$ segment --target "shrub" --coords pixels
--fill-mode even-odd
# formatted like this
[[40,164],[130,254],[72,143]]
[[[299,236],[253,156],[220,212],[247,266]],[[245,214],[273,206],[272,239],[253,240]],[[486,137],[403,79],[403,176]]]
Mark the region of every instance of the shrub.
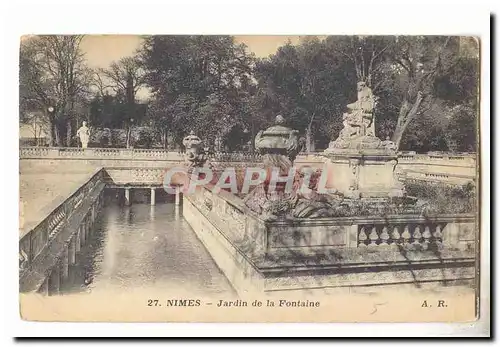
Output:
[[468,183],[461,186],[451,186],[439,183],[413,182],[409,182],[405,184],[406,191],[409,195],[417,197],[421,202],[425,204],[425,213],[432,214],[474,213],[477,209],[476,189],[473,183]]

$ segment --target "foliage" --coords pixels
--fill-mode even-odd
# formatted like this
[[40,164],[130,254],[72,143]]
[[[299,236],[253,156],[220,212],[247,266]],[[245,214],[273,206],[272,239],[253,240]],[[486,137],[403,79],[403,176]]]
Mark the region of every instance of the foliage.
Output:
[[106,148],[107,147],[113,147],[113,138],[111,129],[107,128],[96,128],[92,127],[90,133],[89,146],[94,147]]
[[[478,62],[476,58],[459,55],[459,37],[421,36],[330,36],[323,40],[306,38],[297,47],[289,43],[279,48],[275,54],[256,63],[255,77],[258,81],[258,109],[269,119],[277,113],[283,113],[292,126],[307,134],[313,131],[323,147],[341,131],[341,115],[346,105],[356,99],[355,86],[358,81],[365,81],[373,90],[378,99],[375,112],[377,136],[384,138],[391,137],[402,149],[410,147],[416,151],[446,150],[449,140],[447,133],[454,133],[447,127],[463,123],[474,124],[476,110],[472,104],[469,112],[457,114],[455,123],[450,122],[452,110],[457,104],[471,104],[470,100],[477,99]],[[468,140],[468,145],[458,144],[456,148],[469,148],[474,147]],[[465,136],[470,141],[474,136]]]
[[309,150],[313,150],[312,136],[323,138],[323,142],[328,142],[330,135],[324,124],[328,122],[341,124],[341,113],[351,95],[345,93],[345,89],[355,92],[355,79],[348,62],[343,62],[341,58],[336,51],[317,39],[308,38],[302,41],[297,47],[289,43],[279,48],[276,53],[268,58],[258,61],[255,70],[255,77],[258,82],[259,92],[257,96],[257,112],[265,114],[265,119],[272,119],[278,114],[283,114],[289,125],[302,132],[307,138],[306,144]]
[[478,137],[477,130],[477,108],[467,105],[458,105],[452,108],[449,123],[445,133],[448,150],[456,152],[477,152],[477,141]]
[[243,129],[249,122],[249,113],[245,106],[252,86],[251,77],[253,56],[247,53],[244,45],[237,45],[231,36],[152,36],[145,38],[140,54],[141,61],[146,71],[145,80],[153,95],[153,105],[150,114],[156,125],[168,130],[178,142],[192,130],[208,142],[214,142],[217,136],[225,137],[235,125],[241,124]]
[[[51,131],[51,137],[60,147],[62,143],[62,137],[60,133],[66,131],[66,144],[70,145],[73,135],[72,124],[79,117],[83,117],[81,110],[85,105],[89,90],[90,70],[86,67],[84,56],[80,49],[80,44],[83,37],[79,35],[41,35],[43,36],[28,37],[21,42],[20,55],[20,92],[19,99],[21,115],[34,111],[42,111],[45,116],[44,122]],[[48,112],[49,107],[53,107],[53,112]]]
[[[90,124],[97,127],[118,128],[126,128],[130,123],[135,124],[141,124],[146,119],[147,109],[147,104],[134,104],[134,111],[133,115],[129,112],[130,108],[118,95],[113,95],[106,93],[102,96],[97,94],[90,102],[90,111],[89,118]],[[129,122],[132,118],[133,122]]]
[[425,213],[432,214],[474,213],[477,209],[476,189],[473,183],[469,183],[461,186],[451,186],[443,184],[435,184],[420,182],[406,182],[405,187],[408,195],[414,196],[425,202]]
[[[40,123],[47,128],[57,145],[62,145],[66,133],[66,145],[73,143],[73,134],[83,119],[89,120],[91,126],[102,128],[121,128],[126,130],[126,141],[130,146],[132,127],[154,126],[154,137],[166,148],[180,145],[183,137],[192,130],[212,147],[220,137],[226,150],[241,150],[251,144],[258,131],[271,125],[276,115],[282,114],[290,126],[300,131],[305,138],[307,149],[324,148],[337,137],[342,127],[342,113],[346,111],[346,105],[356,100],[356,82],[365,80],[378,98],[374,114],[376,135],[383,139],[391,137],[402,150],[429,151],[476,151],[477,141],[479,59],[476,48],[473,44],[466,55],[460,45],[462,38],[445,36],[329,36],[324,39],[305,37],[296,45],[287,42],[268,57],[258,59],[230,36],[147,36],[136,53],[112,63],[108,68],[91,71],[85,64],[85,58],[80,49],[81,36],[77,35],[32,36],[22,41],[20,56],[20,119],[26,123],[34,110],[40,113]],[[147,105],[136,103],[138,89],[148,87],[152,95]],[[49,106],[55,107],[53,113],[46,112]]]
[[[108,147],[117,148],[127,148],[127,130],[123,129],[112,129],[108,128],[92,127],[90,140],[89,142],[91,147],[99,147],[104,148]],[[145,126],[135,126],[131,128],[130,135],[130,141],[132,147],[139,148],[150,148],[157,144],[157,134],[154,128]]]
[[111,63],[110,67],[105,69],[101,68],[94,72],[94,83],[98,88],[101,95],[103,95],[110,89],[119,97],[123,99],[128,103],[134,103],[138,90],[144,85],[145,79],[145,73],[141,63],[137,56],[128,56]]

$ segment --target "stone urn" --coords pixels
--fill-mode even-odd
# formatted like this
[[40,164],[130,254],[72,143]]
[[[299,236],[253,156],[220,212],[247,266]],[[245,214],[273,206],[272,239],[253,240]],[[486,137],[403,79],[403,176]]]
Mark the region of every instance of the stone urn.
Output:
[[198,167],[203,167],[207,160],[207,156],[203,146],[203,142],[199,137],[195,135],[194,131],[191,131],[190,134],[185,137],[182,142],[186,149],[185,154],[185,159],[187,163],[189,168]]

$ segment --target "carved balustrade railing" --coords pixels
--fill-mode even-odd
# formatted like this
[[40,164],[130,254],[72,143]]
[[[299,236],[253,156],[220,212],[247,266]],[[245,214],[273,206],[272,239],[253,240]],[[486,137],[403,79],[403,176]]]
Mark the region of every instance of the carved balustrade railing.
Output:
[[407,162],[427,162],[435,164],[448,162],[453,165],[457,164],[462,165],[475,165],[476,157],[476,153],[442,153],[430,152],[425,154],[421,154],[413,152],[400,152],[398,155],[398,160],[400,163]]
[[402,223],[392,225],[382,224],[364,224],[359,226],[358,239],[358,247],[373,246],[390,246],[398,248],[398,246],[420,246],[424,249],[428,249],[430,244],[434,244],[439,247],[442,246],[442,229],[443,225],[439,224],[424,224]]
[[441,249],[445,246],[459,247],[461,242],[469,247],[472,246],[475,240],[475,217],[472,215],[463,215],[449,216],[444,215],[431,218],[408,216],[407,218],[399,216],[390,217],[378,220],[372,219],[364,221],[360,220],[356,222],[357,226],[357,241],[358,247],[390,247],[396,249],[419,249],[426,250],[432,248],[437,249]]
[[94,175],[90,179],[67,199],[54,209],[46,218],[22,236],[19,242],[19,265],[21,273],[30,267],[35,260],[51,242],[59,237],[59,233],[73,213],[75,212],[86,197],[96,189],[103,188],[104,185],[103,180],[104,172],[101,170]]
[[109,186],[116,185],[120,186],[125,185],[155,185],[155,186],[163,184],[165,176],[166,170],[162,168],[136,167],[111,167],[106,169],[105,181]]
[[57,159],[61,158],[66,159],[115,159],[148,160],[160,160],[183,161],[183,157],[181,153],[160,149],[135,149],[113,148],[89,148],[85,149],[79,148],[65,147],[61,148],[57,147],[20,147],[20,159],[39,159],[37,158]]
[[[147,149],[105,148],[89,148],[85,149],[72,147],[20,147],[20,158],[61,157],[114,157],[147,158],[175,158],[181,160],[184,156],[179,152],[162,149]],[[430,152],[426,154],[418,154],[414,152],[400,152],[398,157],[399,163],[414,162],[444,163],[447,162],[459,164],[475,165],[476,158],[476,154],[472,153],[442,153]],[[210,159],[223,161],[261,161],[261,155],[254,152],[214,152],[209,155]],[[316,153],[309,153],[301,152],[298,157],[314,157]]]
[[397,175],[400,180],[405,182],[414,181],[439,182],[451,185],[460,185],[477,182],[477,177],[472,175],[465,175],[453,173],[433,172],[428,172],[416,170],[407,169],[401,170],[401,169],[397,171]]
[[259,162],[262,160],[262,156],[258,153],[246,152],[216,152],[209,155],[209,159],[213,161],[232,162]]

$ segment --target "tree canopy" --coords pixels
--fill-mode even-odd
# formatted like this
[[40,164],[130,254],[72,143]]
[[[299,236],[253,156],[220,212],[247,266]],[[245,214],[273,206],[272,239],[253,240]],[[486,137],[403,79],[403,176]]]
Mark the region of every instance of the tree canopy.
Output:
[[19,100],[21,117],[31,111],[41,111],[46,114],[44,120],[54,142],[61,146],[63,141],[61,135],[66,129],[67,137],[66,145],[71,145],[72,133],[71,128],[72,122],[85,102],[89,92],[90,72],[86,66],[84,56],[80,49],[81,35],[51,35],[30,37],[21,42],[20,53],[20,89]]
[[[152,125],[164,146],[181,144],[181,138],[192,130],[212,145],[220,138],[229,150],[243,149],[260,130],[270,125],[279,113],[306,138],[307,150],[323,149],[337,136],[342,127],[342,116],[347,104],[356,100],[356,82],[365,81],[377,97],[375,112],[376,135],[383,139],[390,137],[401,150],[429,151],[433,150],[476,151],[477,140],[479,60],[477,47],[464,52],[462,41],[474,38],[442,36],[352,36],[304,37],[298,44],[286,43],[268,57],[256,58],[244,44],[238,44],[232,36],[146,36],[136,53],[112,63],[108,68],[91,70],[86,67],[85,58],[80,49],[81,36],[38,36],[22,41],[20,63],[20,116],[34,110],[44,113],[56,143],[62,145],[62,133],[66,132],[68,145],[79,117],[87,119],[95,126],[129,129],[133,126]],[[148,102],[138,104],[137,93],[142,87],[150,90]],[[52,115],[46,111],[51,104],[56,109]]]

